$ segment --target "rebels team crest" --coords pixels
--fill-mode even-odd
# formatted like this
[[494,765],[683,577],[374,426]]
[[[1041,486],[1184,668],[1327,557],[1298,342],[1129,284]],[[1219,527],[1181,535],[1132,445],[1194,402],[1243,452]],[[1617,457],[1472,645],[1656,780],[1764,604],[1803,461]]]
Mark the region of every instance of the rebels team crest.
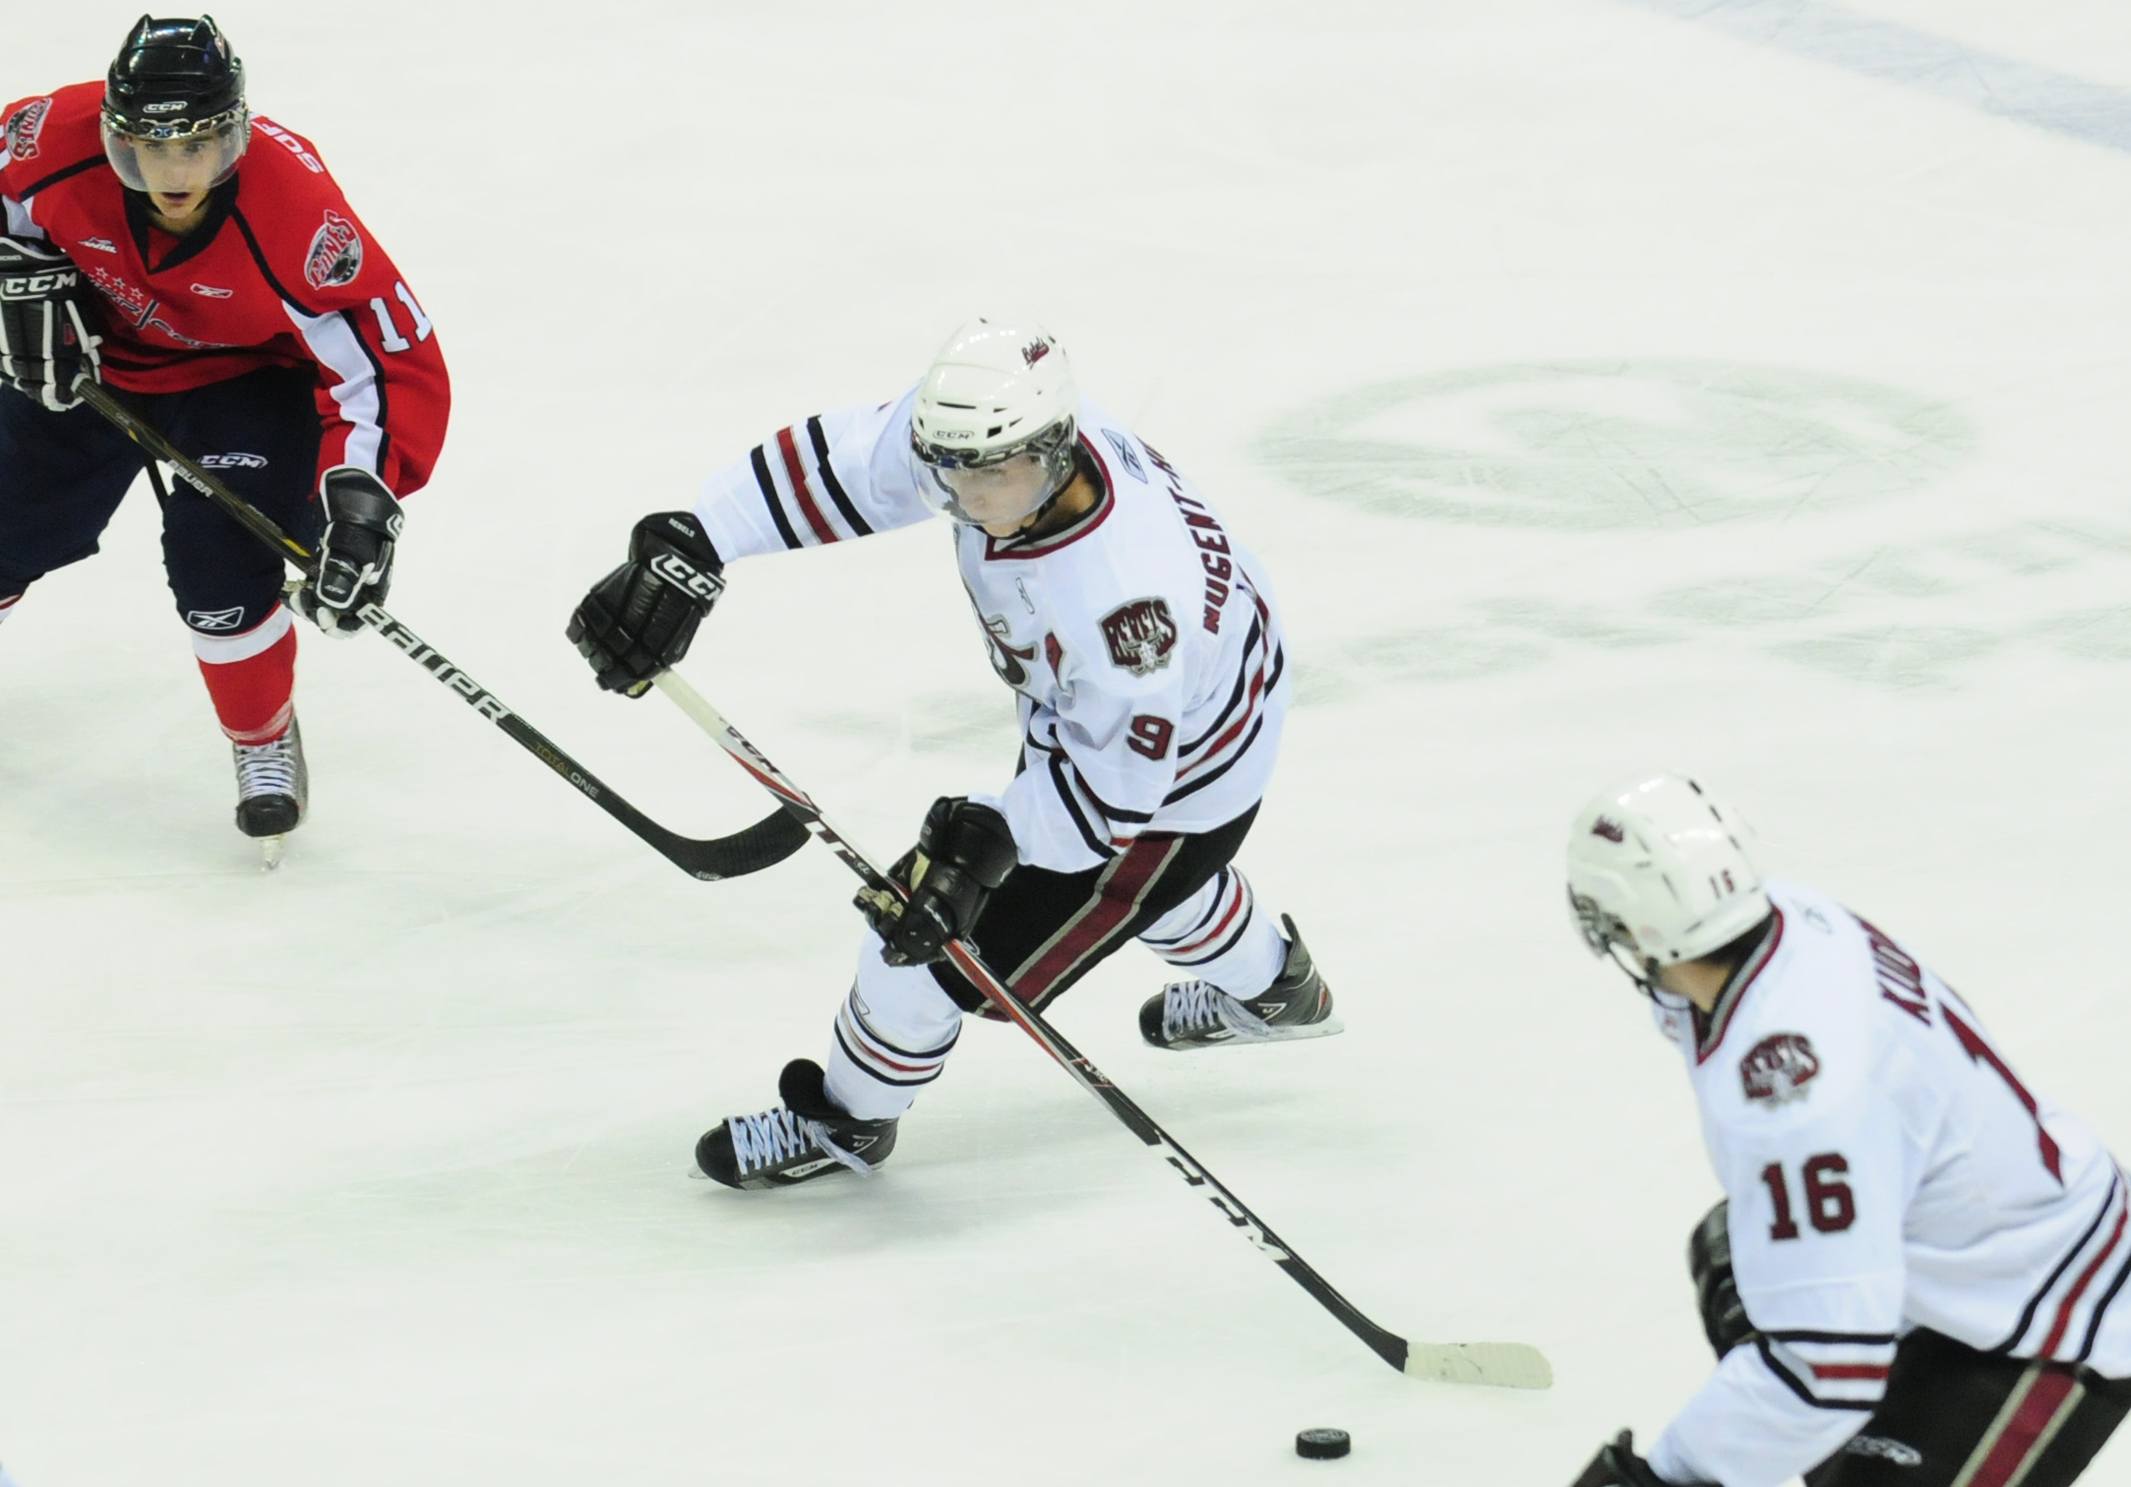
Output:
[[1742,1060],[1740,1070],[1744,1093],[1748,1100],[1780,1105],[1802,1098],[1809,1092],[1806,1087],[1821,1071],[1821,1064],[1808,1039],[1801,1034],[1779,1033],[1764,1039],[1750,1050]]
[[1145,676],[1167,665],[1176,644],[1179,632],[1164,598],[1156,597],[1133,601],[1103,616],[1100,625],[1113,663],[1137,676]]
[[7,118],[3,129],[8,157],[17,162],[32,160],[40,154],[38,140],[53,100],[48,97],[30,101]]
[[306,280],[312,287],[321,289],[345,285],[353,281],[360,272],[363,260],[363,241],[354,224],[341,215],[329,209],[309,246],[305,269]]

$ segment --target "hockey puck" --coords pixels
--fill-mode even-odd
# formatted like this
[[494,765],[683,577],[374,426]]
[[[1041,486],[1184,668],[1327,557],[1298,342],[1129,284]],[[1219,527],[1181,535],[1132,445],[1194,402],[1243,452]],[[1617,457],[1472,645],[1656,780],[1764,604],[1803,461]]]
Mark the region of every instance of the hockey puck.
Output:
[[1298,1432],[1295,1441],[1295,1451],[1298,1456],[1307,1459],[1326,1460],[1342,1458],[1348,1455],[1351,1449],[1351,1439],[1347,1431],[1331,1428],[1313,1428]]

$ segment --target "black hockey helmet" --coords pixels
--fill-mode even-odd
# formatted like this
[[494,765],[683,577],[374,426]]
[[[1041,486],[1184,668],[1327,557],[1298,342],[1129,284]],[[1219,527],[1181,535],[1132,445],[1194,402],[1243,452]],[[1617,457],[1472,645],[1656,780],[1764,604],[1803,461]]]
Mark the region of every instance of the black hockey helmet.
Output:
[[130,32],[108,71],[102,118],[107,129],[143,139],[173,139],[243,123],[245,106],[244,69],[213,19],[159,19],[144,15]]

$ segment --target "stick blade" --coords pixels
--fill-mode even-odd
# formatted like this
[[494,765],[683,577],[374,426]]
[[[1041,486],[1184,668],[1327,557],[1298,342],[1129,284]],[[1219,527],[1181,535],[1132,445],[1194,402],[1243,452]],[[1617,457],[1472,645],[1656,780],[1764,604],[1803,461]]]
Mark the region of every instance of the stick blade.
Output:
[[1403,1371],[1410,1377],[1431,1382],[1541,1390],[1550,1388],[1554,1379],[1551,1365],[1542,1353],[1526,1344],[1482,1342],[1476,1343],[1410,1345]]

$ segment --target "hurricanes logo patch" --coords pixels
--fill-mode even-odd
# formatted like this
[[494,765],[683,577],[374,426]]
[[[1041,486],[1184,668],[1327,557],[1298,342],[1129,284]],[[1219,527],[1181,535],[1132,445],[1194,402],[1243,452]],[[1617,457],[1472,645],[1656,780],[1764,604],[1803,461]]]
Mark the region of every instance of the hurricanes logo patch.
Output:
[[315,234],[308,249],[305,270],[306,281],[315,289],[347,285],[359,275],[363,260],[363,241],[354,224],[343,216],[329,209],[325,212],[324,222]]
[[1100,624],[1112,662],[1136,676],[1146,676],[1167,665],[1178,639],[1178,630],[1165,600],[1159,597],[1134,600],[1103,616]]
[[1762,1040],[1745,1055],[1740,1064],[1743,1091],[1748,1100],[1779,1106],[1804,1097],[1809,1092],[1806,1086],[1821,1072],[1821,1064],[1808,1039],[1803,1034],[1779,1033]]
[[11,160],[19,162],[37,158],[40,152],[38,141],[53,100],[47,97],[28,102],[5,121],[4,134],[8,154]]

